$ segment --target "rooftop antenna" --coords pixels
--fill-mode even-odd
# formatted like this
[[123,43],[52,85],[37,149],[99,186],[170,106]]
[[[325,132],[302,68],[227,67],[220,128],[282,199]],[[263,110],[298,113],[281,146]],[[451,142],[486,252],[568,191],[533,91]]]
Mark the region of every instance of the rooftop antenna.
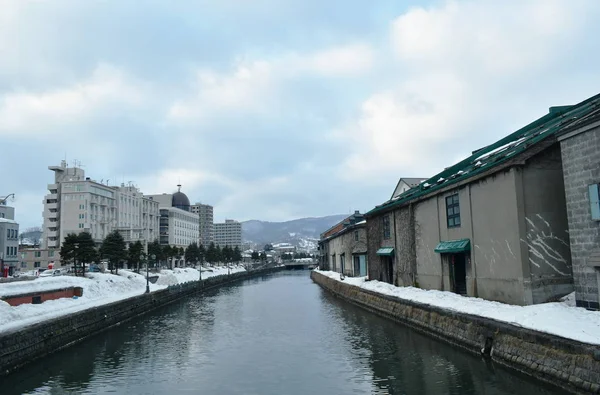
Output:
[[178,192],[180,192],[181,186],[183,186],[179,183],[177,186],[178,188]]

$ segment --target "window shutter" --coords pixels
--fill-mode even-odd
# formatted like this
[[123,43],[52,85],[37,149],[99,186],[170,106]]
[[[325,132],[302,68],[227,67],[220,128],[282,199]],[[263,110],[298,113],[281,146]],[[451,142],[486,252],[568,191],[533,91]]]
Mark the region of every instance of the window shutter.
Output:
[[589,194],[591,210],[592,219],[595,220],[600,220],[600,207],[599,190],[599,186],[598,184],[594,184],[589,186]]

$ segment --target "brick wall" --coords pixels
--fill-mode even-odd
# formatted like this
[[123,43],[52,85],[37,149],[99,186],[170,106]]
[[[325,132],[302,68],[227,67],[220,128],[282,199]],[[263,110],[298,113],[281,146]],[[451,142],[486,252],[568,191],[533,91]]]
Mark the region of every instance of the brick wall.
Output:
[[589,393],[600,394],[600,346],[586,344],[485,318],[451,311],[419,303],[379,294],[329,278],[317,272],[311,272],[311,279],[333,294],[370,311],[410,327],[418,331],[476,354],[483,354],[494,362],[575,393]]
[[600,127],[596,129],[581,133],[561,141],[561,146],[569,232],[577,306],[595,309],[600,309],[599,276],[598,270],[587,265],[587,259],[592,252],[600,247],[600,222],[591,220],[588,185],[600,182]]
[[76,295],[78,296],[82,295],[82,287],[68,287],[68,288],[43,291],[31,293],[6,296],[0,298],[8,303],[12,306],[17,306],[21,304],[32,304],[37,299],[38,304],[49,300],[53,300],[61,298],[71,298]]

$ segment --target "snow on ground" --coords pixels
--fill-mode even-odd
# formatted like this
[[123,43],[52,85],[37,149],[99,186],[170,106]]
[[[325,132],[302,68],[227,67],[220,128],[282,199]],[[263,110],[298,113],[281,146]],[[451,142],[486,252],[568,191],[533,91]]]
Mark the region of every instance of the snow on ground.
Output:
[[[47,301],[41,304],[24,304],[17,306],[11,306],[7,303],[0,300],[0,332],[19,328],[39,322],[94,307],[118,301],[143,294],[146,289],[146,282],[145,273],[139,274],[129,270],[121,269],[118,276],[108,273],[88,273],[85,278],[72,276],[40,277],[30,281],[23,281],[0,284],[0,297],[56,289],[79,286],[83,288],[83,296],[78,298],[64,298]],[[172,270],[162,270],[156,284],[149,283],[151,293],[168,287],[167,286],[199,280],[199,271],[192,268],[176,268]],[[202,278],[228,274],[228,267],[215,267],[202,270]],[[231,273],[245,271],[244,267],[232,266]],[[151,276],[158,273],[150,273]]]
[[[165,285],[167,286],[199,280],[199,270],[192,268],[175,268],[172,270],[162,270],[156,283],[158,285]],[[202,280],[211,277],[228,274],[228,268],[225,266],[205,268],[202,269]],[[242,266],[230,266],[229,271],[234,273],[246,270]]]
[[[421,303],[459,312],[488,318],[518,326],[567,338],[590,344],[600,344],[600,311],[589,311],[583,308],[574,307],[574,295],[568,295],[560,302],[539,304],[528,306],[517,306],[476,298],[463,296],[449,292],[433,290],[427,290],[411,287],[397,287],[393,285],[375,280],[367,281],[365,277],[345,277],[343,282],[357,286],[364,289],[410,301]],[[328,271],[315,271],[341,282],[339,273]]]

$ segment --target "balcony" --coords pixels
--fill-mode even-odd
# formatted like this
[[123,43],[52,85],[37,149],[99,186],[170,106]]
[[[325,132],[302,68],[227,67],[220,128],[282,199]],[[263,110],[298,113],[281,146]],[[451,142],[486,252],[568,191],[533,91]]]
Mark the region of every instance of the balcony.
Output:
[[47,243],[47,247],[50,248],[57,248],[59,245],[58,240],[48,240]]
[[58,189],[58,184],[47,184],[47,189],[50,191],[54,191]]
[[58,210],[58,203],[46,203],[46,209],[49,210]]
[[56,231],[48,231],[46,234],[47,237],[51,238],[58,237],[58,232]]
[[53,200],[57,201],[58,200],[58,196],[57,193],[51,193],[45,196],[47,197],[44,197],[48,200]]
[[42,213],[43,218],[44,216],[49,219],[54,219],[52,220],[56,221],[59,215],[58,211],[46,211]]

